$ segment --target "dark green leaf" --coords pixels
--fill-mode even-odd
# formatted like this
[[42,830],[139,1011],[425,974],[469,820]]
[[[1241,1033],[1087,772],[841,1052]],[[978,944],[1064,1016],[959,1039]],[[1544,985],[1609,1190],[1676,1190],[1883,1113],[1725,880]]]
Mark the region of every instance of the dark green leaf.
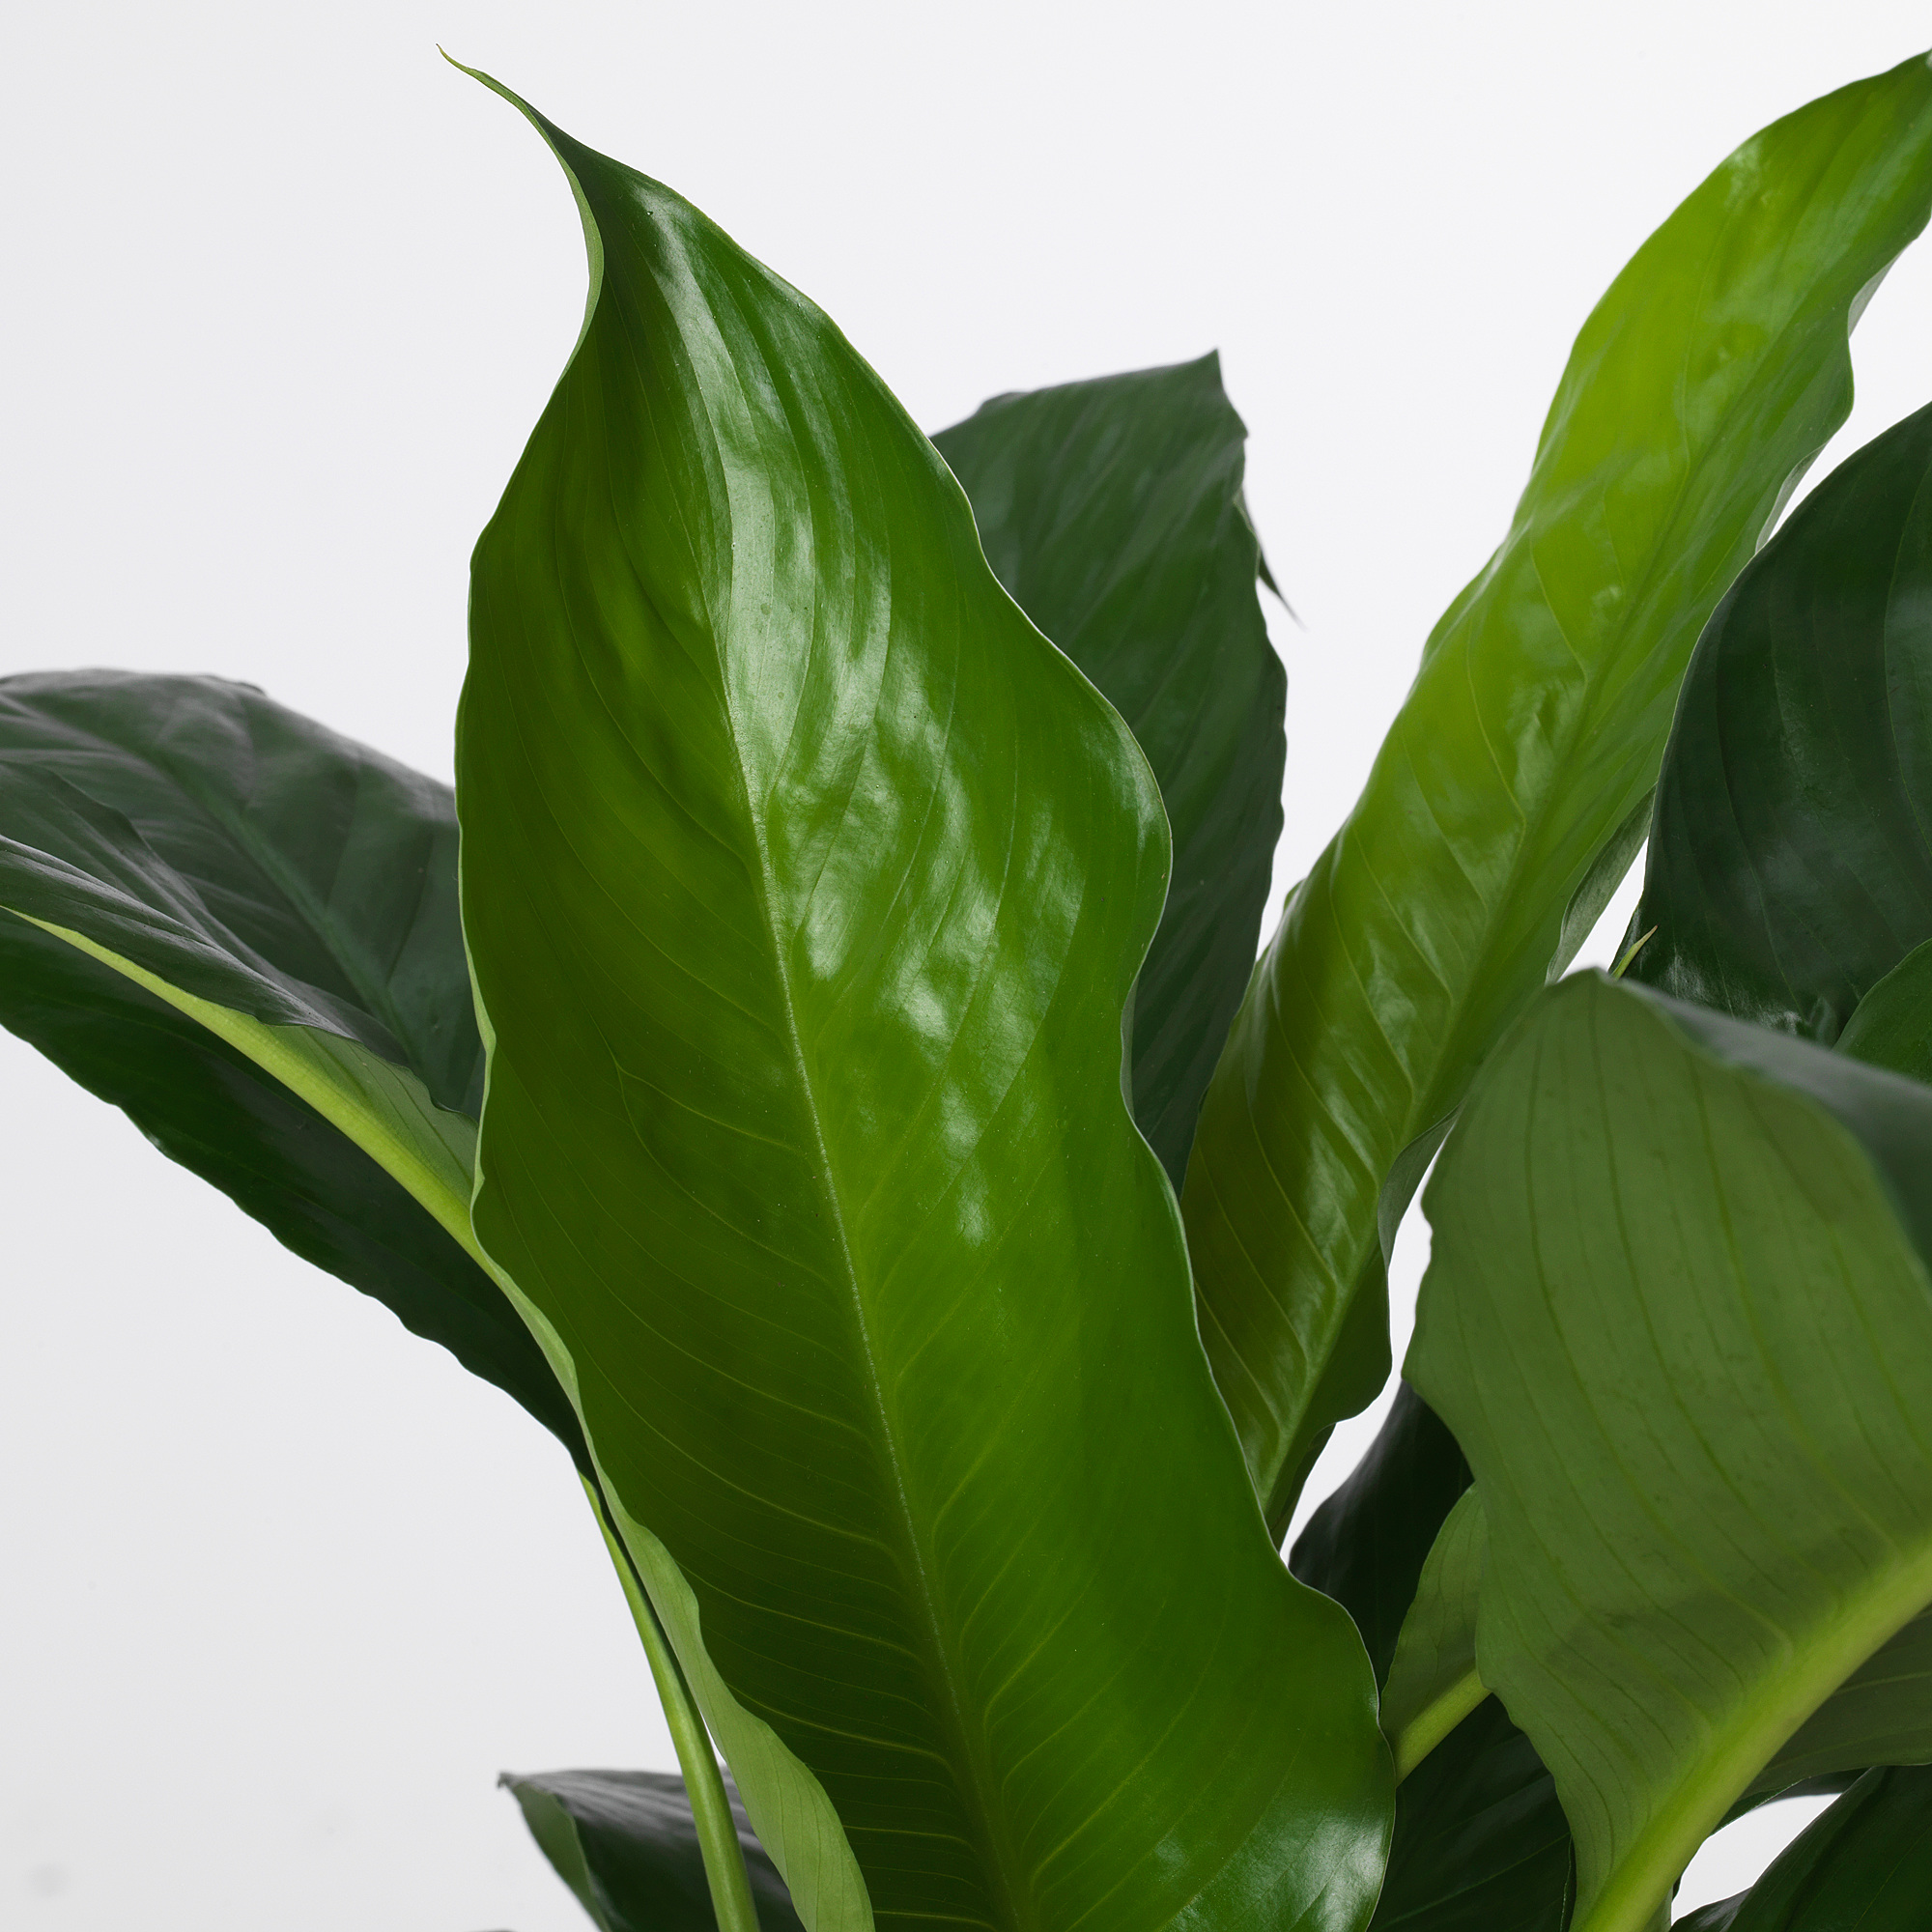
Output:
[[1371,1932],[1561,1932],[1567,1921],[1572,1885],[1571,1838],[1553,1782],[1531,1745],[1493,1697],[1478,1706],[1400,1786],[1388,1871]]
[[1904,955],[1860,1001],[1836,1044],[1848,1056],[1932,1084],[1932,938]]
[[1168,835],[1151,772],[1119,717],[1020,614],[986,567],[964,496],[928,442],[825,317],[677,197],[533,117],[574,181],[594,274],[584,333],[474,556],[470,664],[457,743],[466,924],[491,1052],[475,1223],[573,1392],[620,1523],[763,1841],[813,1932],[951,1920],[1012,1928],[1356,1927],[1372,1909],[1392,1805],[1369,1667],[1346,1617],[1278,1564],[1194,1334],[1185,1255],[1169,1187],[1122,1103],[1122,1009],[1163,905]]
[[[564,1771],[527,1776],[505,1774],[499,1781],[514,1794],[539,1845],[603,1932],[716,1932],[717,1921],[684,1781],[674,1774],[601,1771]],[[755,1837],[738,1794],[729,1796],[762,1932],[802,1932],[783,1882]]]
[[1385,1680],[1404,1618],[1415,1594],[1417,1579],[1442,1521],[1470,1482],[1470,1471],[1451,1434],[1406,1382],[1402,1382],[1384,1425],[1356,1467],[1313,1515],[1291,1552],[1293,1574],[1344,1605],[1357,1624],[1380,1683]]
[[1921,1177],[1932,1170],[1932,1090],[1787,1037],[1587,974],[1548,991],[1487,1066],[1429,1186],[1433,1252],[1406,1372],[1468,1455],[1490,1532],[1475,1640],[1480,1670],[1553,1773],[1577,1845],[1577,1932],[1642,1932],[1692,1853],[1808,1716],[1932,1601],[1932,1448],[1921,1392],[1932,1383],[1932,1210]]
[[1401,1151],[1449,1115],[1492,1045],[1547,979],[1571,904],[1656,779],[1680,678],[1698,632],[1802,469],[1846,414],[1852,389],[1845,333],[1874,280],[1923,225],[1932,192],[1932,72],[1918,59],[1808,105],[1753,137],[1696,190],[1632,260],[1582,329],[1548,420],[1528,486],[1501,548],[1435,628],[1417,677],[1352,814],[1294,895],[1244,1004],[1204,1107],[1184,1198],[1207,1346],[1271,1520],[1284,1519],[1310,1443],[1374,1396],[1388,1372],[1378,1217],[1385,1179]]
[[469,999],[456,895],[456,826],[448,789],[273,703],[253,688],[213,679],[96,672],[33,674],[0,680],[0,836],[8,842],[0,877],[16,911],[77,929],[186,992],[275,1023],[316,1027],[354,1038],[414,1073],[440,1107],[476,1114],[484,1064]]
[[1244,428],[1222,390],[1217,355],[1200,361],[996,398],[933,440],[969,495],[988,563],[1021,608],[1119,709],[1151,763],[1173,832],[1173,866],[1164,915],[1136,983],[1131,1084],[1137,1121],[1179,1191],[1203,1094],[1251,975],[1280,825],[1286,684],[1255,594],[1261,552],[1241,500]]
[[1924,409],[1864,446],[1813,492],[1740,576],[1705,628],[1687,674],[1657,796],[1644,892],[1632,932],[1655,931],[1630,967],[1630,977],[1685,999],[1832,1044],[1859,1004],[1912,949],[1932,938],[1932,409]]
[[[206,679],[94,672],[39,674],[0,680],[0,902],[66,923],[177,984],[248,1016],[350,1035],[456,1106],[480,1094],[481,1061],[456,909],[455,823],[449,791],[274,704],[250,688]],[[577,1418],[522,1320],[460,1241],[366,1151],[240,1046],[99,959],[23,919],[0,915],[0,1020],[99,1096],[124,1109],[161,1151],[218,1187],[296,1252],[384,1302],[415,1333],[446,1346],[468,1369],[509,1392],[588,1466]]]
[[1677,1932],[1924,1932],[1932,1894],[1932,1768],[1871,1770],[1798,1836],[1746,1893],[1701,1909],[1676,1921]]

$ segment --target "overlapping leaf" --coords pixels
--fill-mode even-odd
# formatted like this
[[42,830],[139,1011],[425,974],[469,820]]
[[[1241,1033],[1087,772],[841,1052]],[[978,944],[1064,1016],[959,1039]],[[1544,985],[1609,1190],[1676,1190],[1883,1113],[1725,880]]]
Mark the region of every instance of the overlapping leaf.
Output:
[[1922,1393],[1932,1382],[1932,1091],[1810,1045],[1588,975],[1552,989],[1489,1065],[1430,1186],[1434,1248],[1406,1373],[1469,1456],[1490,1531],[1476,1638],[1480,1670],[1550,1766],[1577,1839],[1579,1932],[1640,1932],[1695,1848],[1809,1715],[1932,1601],[1932,1448]]
[[1583,327],[1548,417],[1525,495],[1500,550],[1443,617],[1358,805],[1294,895],[1244,1004],[1204,1107],[1184,1199],[1206,1342],[1271,1520],[1283,1520],[1321,1432],[1373,1397],[1388,1366],[1377,1208],[1397,1155],[1445,1120],[1492,1043],[1547,978],[1573,900],[1655,781],[1679,681],[1697,634],[1802,469],[1844,416],[1851,396],[1846,332],[1876,277],[1923,226],[1932,190],[1932,71],[1917,60],[1814,102],[1761,132],[1718,169],[1637,253]]
[[590,237],[594,282],[583,336],[475,555],[471,662],[458,734],[465,920],[491,1051],[474,1219],[570,1385],[621,1521],[757,1829],[810,1927],[951,1921],[1026,1928],[1360,1924],[1378,1882],[1390,1796],[1368,1666],[1345,1616],[1279,1567],[1197,1345],[1172,1196],[1122,1102],[1122,1008],[1162,906],[1167,836],[1152,780],[1125,726],[998,587],[956,482],[826,318],[669,191],[589,152],[533,115],[573,179]]
[[[1532,1747],[1492,1698],[1480,1703],[1401,1783],[1386,1874],[1373,1932],[1559,1932],[1567,1918],[1572,1864],[1568,1829],[1550,1778]],[[1446,1518],[1469,1486],[1470,1471],[1452,1435],[1405,1381],[1381,1430],[1356,1468],[1313,1516],[1292,1551],[1293,1574],[1342,1602],[1356,1622],[1380,1680],[1386,1678],[1432,1547]]]
[[1400,1385],[1386,1420],[1360,1463],[1314,1513],[1291,1552],[1293,1574],[1344,1605],[1355,1621],[1379,1680],[1385,1680],[1402,1627],[1431,1548],[1443,1521],[1471,1480],[1468,1466],[1449,1431],[1405,1381]]
[[[467,1214],[471,1121],[483,1075],[456,906],[454,814],[449,790],[295,715],[251,689],[212,679],[87,672],[32,674],[0,681],[0,1021],[132,1119],[166,1154],[214,1183],[298,1253],[383,1301],[407,1324],[515,1397],[588,1465],[575,1416],[527,1329],[449,1225]],[[441,1216],[424,1206],[423,1189],[437,1189]],[[359,1142],[345,1110],[371,1127]]]
[[1551,1778],[1528,1739],[1513,1725],[1497,1700],[1485,1700],[1400,1786],[1386,1880],[1371,1932],[1565,1932],[1573,1891],[1572,1840]]
[[[717,1920],[684,1780],[673,1774],[608,1771],[565,1771],[534,1775],[504,1775],[499,1781],[514,1794],[534,1838],[602,1932],[716,1932]],[[761,1932],[801,1932],[782,1881],[753,1832],[742,1803],[734,1791],[729,1794]]]
[[1866,1774],[1787,1847],[1747,1892],[1701,1909],[1677,1921],[1677,1932],[1922,1932],[1932,1892],[1932,1769],[1876,1769]]
[[1173,855],[1166,908],[1136,984],[1130,1072],[1136,1120],[1179,1191],[1202,1097],[1251,974],[1281,819],[1286,682],[1257,602],[1260,548],[1241,500],[1244,428],[1222,390],[1217,357],[997,398],[933,440],[970,497],[988,563],[1023,610],[1120,711],[1151,762],[1172,828]]
[[1861,1001],[1915,948],[1932,939],[1932,408],[1901,421],[1853,456],[1812,493],[1740,577],[1706,627],[1688,672],[1657,795],[1644,892],[1632,933],[1650,933],[1630,975],[1667,993],[1832,1044]]

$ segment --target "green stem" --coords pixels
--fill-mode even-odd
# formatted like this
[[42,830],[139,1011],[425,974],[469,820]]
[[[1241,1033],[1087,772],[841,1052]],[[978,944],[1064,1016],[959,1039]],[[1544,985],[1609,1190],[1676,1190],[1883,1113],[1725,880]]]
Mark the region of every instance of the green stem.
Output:
[[1405,1779],[1449,1733],[1482,1703],[1488,1693],[1477,1672],[1472,1668],[1455,1681],[1396,1733],[1391,1741],[1397,1783]]
[[760,1932],[743,1851],[713,1745],[667,1634],[636,1573],[598,1490],[585,1478],[584,1487],[639,1632],[665,1712],[690,1801],[719,1932]]

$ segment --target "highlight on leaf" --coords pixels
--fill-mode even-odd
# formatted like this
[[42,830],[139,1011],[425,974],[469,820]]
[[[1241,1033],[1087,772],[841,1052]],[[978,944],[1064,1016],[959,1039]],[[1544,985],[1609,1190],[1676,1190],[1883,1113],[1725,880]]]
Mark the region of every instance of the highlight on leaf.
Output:
[[[1923,1918],[1932,1679],[1932,409],[1872,440],[1760,542],[1850,402],[1849,329],[1932,207],[1932,67],[1918,58],[1813,100],[1744,143],[1642,245],[1582,327],[1503,544],[1438,623],[1364,790],[1255,958],[1281,815],[1287,686],[1256,587],[1272,582],[1244,497],[1245,437],[1214,356],[1003,395],[928,440],[833,320],[668,186],[582,144],[485,74],[561,165],[584,229],[590,283],[582,332],[474,552],[454,792],[239,685],[208,677],[52,670],[0,678],[0,1020],[274,1234],[512,1397],[564,1447],[633,1622],[680,1769],[503,1775],[538,1849],[600,1932],[1658,1932],[1691,1856],[1728,1819],[1800,1790],[1836,1800],[1747,1890],[1678,1921],[1700,1932],[1917,1927]],[[1280,1539],[1328,1433],[1387,1380],[1386,1262],[1430,1163],[1431,1257],[1413,1342],[1380,1433],[1280,1560]],[[1569,970],[1646,840],[1644,898],[1608,972]]]

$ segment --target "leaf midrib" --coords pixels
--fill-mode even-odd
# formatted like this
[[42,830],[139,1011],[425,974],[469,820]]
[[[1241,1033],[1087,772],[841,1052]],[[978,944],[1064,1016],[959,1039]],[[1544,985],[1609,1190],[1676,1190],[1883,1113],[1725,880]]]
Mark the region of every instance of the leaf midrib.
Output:
[[969,1811],[980,1831],[981,1866],[993,1879],[1011,1926],[1032,1925],[1035,1916],[1019,1914],[1009,1875],[1019,1864],[997,1826],[988,1792],[994,1780],[981,1753],[974,1748],[939,1616],[936,1595],[911,1506],[897,1438],[889,1414],[844,1208],[834,1174],[832,1157],[805,1051],[778,906],[782,902],[763,811],[757,809],[726,684],[721,677],[725,714],[741,792],[758,858],[758,908],[769,945],[783,1015],[785,1041],[815,1155],[813,1180],[838,1241],[839,1263],[864,1362],[863,1383],[891,1476],[891,1500],[903,1547],[911,1557],[918,1605],[958,1758],[973,1772]]
[[1795,1648],[1795,1664],[1770,1676],[1719,1733],[1724,1742],[1703,1755],[1645,1823],[1613,1869],[1576,1932],[1644,1932],[1659,1900],[1666,1896],[1693,1854],[1778,1750],[1855,1671],[1932,1602],[1932,1538],[1930,1531],[1922,1548],[1866,1589],[1854,1593],[1850,1605],[1820,1639]]

